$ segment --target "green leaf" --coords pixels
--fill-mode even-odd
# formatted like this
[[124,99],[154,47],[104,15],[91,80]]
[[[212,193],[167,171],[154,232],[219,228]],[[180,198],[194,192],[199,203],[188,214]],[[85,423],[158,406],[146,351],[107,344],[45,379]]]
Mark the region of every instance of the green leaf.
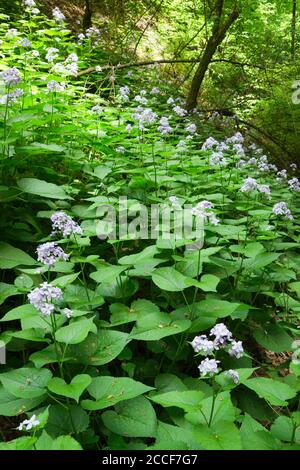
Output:
[[132,330],[130,334],[130,339],[135,339],[147,341],[156,341],[162,338],[180,333],[188,329],[191,324],[190,320],[177,320],[173,321],[168,314],[155,310],[153,313],[149,313],[144,315],[139,315],[137,319],[136,326]]
[[51,285],[58,287],[62,289],[76,280],[80,273],[73,273],[75,274],[71,274],[63,276],[58,277],[54,280],[51,283]]
[[93,378],[92,384],[89,386],[88,391],[92,397],[94,397],[96,401],[88,400],[83,400],[81,403],[84,409],[93,410],[103,409],[112,406],[121,401],[127,400],[143,394],[153,389],[153,387],[149,387],[139,382],[129,378],[104,376]]
[[291,399],[296,395],[296,391],[286,384],[273,379],[262,377],[257,377],[244,381],[244,385],[254,391],[259,397],[264,399],[272,405],[279,406],[287,406],[288,404],[287,400]]
[[69,436],[61,436],[56,439],[53,442],[50,450],[55,450],[60,451],[69,450],[76,451],[83,450],[81,446],[73,437]]
[[143,251],[132,255],[129,255],[122,257],[118,260],[119,264],[124,265],[132,265],[136,266],[137,265],[146,263],[154,257],[159,251],[156,245],[146,247]]
[[111,169],[105,166],[100,166],[100,165],[94,168],[93,176],[94,175],[98,178],[102,180],[110,173],[111,173]]
[[153,401],[165,407],[178,407],[182,409],[187,412],[201,409],[201,403],[205,394],[201,392],[193,390],[188,390],[186,391],[173,391],[159,394],[148,397]]
[[243,266],[245,270],[254,270],[261,269],[266,266],[270,264],[276,260],[281,256],[281,253],[260,253],[254,258],[250,258],[246,260],[244,260]]
[[81,446],[73,437],[69,436],[60,436],[54,440],[45,430],[43,432],[37,441],[35,446],[36,450],[82,450]]
[[242,446],[240,433],[238,429],[232,422],[221,421],[211,427],[210,428],[206,425],[201,424],[196,427],[194,432],[194,436],[204,449],[211,450],[241,450]]
[[191,285],[193,285],[199,288],[205,292],[216,292],[216,288],[220,281],[220,280],[221,279],[214,275],[210,274],[206,274],[201,277],[201,278],[200,282],[196,281],[191,281]]
[[294,425],[293,421],[290,417],[284,416],[279,416],[274,422],[271,427],[271,433],[274,437],[283,441],[292,443],[293,439],[297,442],[300,442],[300,427],[298,426],[296,430],[294,436]]
[[[221,421],[229,421],[234,422],[236,415],[236,409],[233,405],[231,399],[230,393],[227,391],[217,394],[215,401],[212,417],[211,421],[214,425]],[[203,399],[202,402],[201,412],[199,411],[188,412],[185,419],[195,425],[202,424],[206,424],[210,420],[213,403],[213,396],[208,397]]]
[[157,423],[155,411],[150,403],[146,398],[140,396],[117,404],[115,408],[116,411],[107,411],[102,414],[102,419],[106,427],[111,431],[119,435],[131,437],[155,437],[156,435]]
[[35,398],[41,396],[46,392],[46,388],[47,384],[52,376],[52,373],[47,369],[25,368],[16,369],[9,372],[4,373],[0,374],[0,380],[5,389],[16,397],[21,398]]
[[57,330],[55,335],[57,341],[67,344],[77,344],[82,342],[87,336],[90,331],[96,332],[96,327],[93,322],[93,318],[89,319],[81,319],[77,321],[74,321],[70,324]]
[[188,287],[187,282],[188,278],[172,267],[167,267],[163,268],[156,268],[152,276],[153,281],[160,289],[172,292],[179,292],[183,290]]
[[221,386],[223,390],[228,390],[232,389],[236,387],[242,383],[250,377],[256,369],[257,368],[241,368],[239,369],[235,369],[239,376],[239,383],[235,384],[232,379],[227,377],[227,371],[225,371],[221,373],[215,377],[216,382]]
[[58,359],[62,362],[64,362],[68,361],[74,357],[69,353],[68,349],[67,352],[63,357],[61,352],[60,351],[59,357],[57,357],[57,352],[54,344],[52,344],[47,347],[41,350],[37,351],[30,355],[29,359],[32,361],[36,368],[40,368],[47,364],[54,363],[58,362]]
[[4,442],[0,443],[0,451],[14,451],[14,450],[18,451],[29,450],[33,450],[33,447],[37,439],[37,438],[29,436],[23,436],[25,437],[20,437],[8,442]]
[[22,414],[32,409],[34,409],[46,398],[46,393],[36,398],[18,398],[9,392],[3,387],[1,385],[0,390],[0,415],[5,416],[15,416],[19,414]]
[[300,282],[292,282],[294,283],[290,283],[289,285],[290,291],[291,289],[294,293],[295,291],[299,300],[300,298]]
[[98,333],[99,342],[99,346],[97,350],[89,357],[89,362],[94,365],[102,365],[110,362],[117,357],[120,353],[125,347],[130,340],[128,334],[119,331],[111,330],[100,330]]
[[105,283],[109,283],[113,281],[117,278],[118,278],[121,273],[127,269],[126,267],[110,265],[106,264],[108,265],[99,266],[97,267],[97,271],[90,274],[90,277],[98,283],[104,282]]
[[0,319],[1,322],[8,321],[12,321],[28,317],[32,317],[32,316],[36,315],[36,309],[30,304],[26,304],[21,306],[20,306],[13,309],[6,313],[3,318]]
[[90,376],[86,374],[81,374],[75,376],[70,383],[71,384],[67,384],[62,378],[55,377],[50,380],[48,384],[48,389],[53,393],[67,397],[72,398],[78,402],[80,397],[84,391],[90,384],[92,380]]
[[88,427],[89,423],[89,418],[86,412],[79,406],[70,406],[67,408],[63,407],[60,405],[51,405],[49,409],[49,416],[48,421],[45,427],[45,431],[52,437],[59,437],[65,434],[78,434],[85,431]]
[[1,281],[0,286],[0,305],[5,302],[6,299],[12,296],[16,295],[21,294],[15,286],[10,284],[2,283]]
[[283,352],[291,350],[291,345],[293,340],[283,328],[276,324],[270,324],[272,325],[263,326],[264,329],[258,329],[253,332],[253,335],[256,341],[265,348],[271,351],[276,352]]
[[33,178],[21,178],[17,183],[20,188],[26,193],[37,195],[41,197],[66,200],[67,199],[73,199],[67,195],[62,187],[52,183],[49,183],[45,181]]
[[247,414],[246,414],[243,421],[240,431],[243,445],[243,449],[248,450],[278,450],[278,443],[269,431]]
[[4,242],[0,242],[0,269],[10,269],[22,265],[27,265],[32,266],[37,263],[33,258],[20,249],[14,247],[9,244]]
[[[161,448],[159,449],[168,450],[170,449],[179,450],[178,443],[183,443],[187,446],[183,449],[196,450],[204,448],[196,441],[194,436],[192,430],[186,429],[182,427],[176,426],[159,421],[158,423],[156,443],[155,446],[156,449]],[[175,443],[174,447],[171,446]],[[153,447],[150,448],[153,449]]]

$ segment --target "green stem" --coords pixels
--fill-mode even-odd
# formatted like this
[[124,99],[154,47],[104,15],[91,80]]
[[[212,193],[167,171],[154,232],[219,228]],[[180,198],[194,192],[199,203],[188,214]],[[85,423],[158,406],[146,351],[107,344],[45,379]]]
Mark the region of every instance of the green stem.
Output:
[[213,417],[215,406],[216,399],[217,395],[218,394],[214,391],[213,395],[212,404],[210,415],[208,423],[208,427],[212,427],[211,426],[213,420]]

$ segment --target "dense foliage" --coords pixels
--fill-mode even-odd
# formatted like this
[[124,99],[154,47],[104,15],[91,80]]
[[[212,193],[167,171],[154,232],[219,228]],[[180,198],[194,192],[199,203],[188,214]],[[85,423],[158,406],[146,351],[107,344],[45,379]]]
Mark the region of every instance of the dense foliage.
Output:
[[[50,21],[28,2],[22,18],[13,24],[7,16],[1,15],[0,112],[1,221],[0,264],[1,339],[6,349],[6,364],[1,365],[0,380],[1,450],[90,449],[300,449],[299,377],[300,373],[299,313],[300,309],[300,185],[294,163],[280,171],[233,118],[185,111],[183,97],[156,67],[131,71],[104,69],[109,55],[100,47],[97,30],[74,39],[58,10]],[[171,218],[171,234],[177,234],[177,213],[187,206],[193,222],[204,221],[202,245],[199,240],[168,235],[166,218],[157,223],[154,236],[147,236],[139,215],[159,203]],[[103,207],[115,209],[118,233],[125,196],[129,210],[129,221],[140,237],[131,237],[131,232],[106,238],[99,233],[113,231],[111,223],[103,223]],[[95,73],[79,77],[76,72],[96,65]]]

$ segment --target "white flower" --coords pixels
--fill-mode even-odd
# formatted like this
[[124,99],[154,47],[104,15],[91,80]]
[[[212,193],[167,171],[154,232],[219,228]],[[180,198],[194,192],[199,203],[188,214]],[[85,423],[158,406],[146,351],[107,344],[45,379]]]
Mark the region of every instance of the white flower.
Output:
[[167,100],[167,104],[169,104],[170,105],[175,103],[174,99],[171,97]]
[[38,287],[32,290],[28,295],[29,303],[34,306],[39,312],[41,314],[45,316],[50,316],[55,310],[55,306],[52,302],[60,301],[62,298],[62,292],[60,288],[54,287],[46,282],[44,282]]
[[0,78],[4,83],[6,85],[10,87],[18,84],[22,81],[22,77],[20,72],[16,67],[12,67],[7,69],[0,73]]
[[166,135],[172,132],[173,130],[174,129],[170,126],[169,121],[167,117],[162,117],[159,122],[161,124],[158,126],[158,130],[161,134]]
[[192,123],[191,123],[189,124],[185,127],[185,129],[186,131],[191,134],[195,134],[197,129],[196,125]]
[[237,155],[237,156],[244,157],[245,155],[245,151],[242,144],[235,144],[234,143],[233,148],[235,151]]
[[36,415],[32,415],[32,416],[28,421],[27,419],[22,422],[17,428],[17,430],[22,431],[25,429],[27,431],[29,431],[40,424],[40,422],[37,418],[36,420]]
[[257,189],[258,185],[256,179],[249,177],[244,180],[243,184],[240,189],[241,192],[247,192],[252,191]]
[[50,267],[54,266],[57,261],[60,260],[67,261],[69,257],[69,255],[65,253],[63,249],[60,247],[54,242],[48,242],[38,246],[37,249],[38,261],[39,261],[49,267]]
[[145,99],[145,97],[140,95],[136,95],[134,98],[134,100],[138,102],[139,103],[144,106],[147,105],[148,101],[146,97]]
[[271,191],[269,186],[267,185],[258,185],[258,187],[257,188],[260,193],[265,194],[268,196],[272,195],[271,194]]
[[242,357],[244,353],[244,350],[241,341],[238,341],[232,340],[229,351],[228,350],[229,355],[238,359]]
[[152,124],[156,121],[158,116],[155,112],[153,112],[151,108],[145,108],[138,107],[135,111],[132,116],[133,118],[134,119],[138,121],[138,125],[140,130],[144,130],[146,125],[148,125]]
[[62,22],[66,19],[65,16],[58,7],[55,7],[52,11],[52,13],[54,20],[58,23]]
[[69,319],[73,317],[73,310],[72,310],[68,308],[64,308],[62,311],[63,314]]
[[51,216],[52,227],[53,231],[51,235],[54,235],[61,232],[64,237],[68,237],[71,235],[82,235],[82,230],[80,226],[68,215],[63,212],[64,211],[60,211],[55,213]]
[[5,37],[9,38],[13,38],[18,36],[20,34],[18,30],[14,28],[11,28],[10,30],[9,28],[5,35]]
[[285,202],[279,202],[273,206],[273,213],[276,215],[280,216],[284,216],[285,219],[289,220],[293,220],[293,216],[290,210]]
[[36,4],[34,0],[22,0],[23,5],[26,7],[27,7],[31,8],[36,6]]
[[101,72],[102,71],[102,67],[98,65],[98,66],[95,67],[95,71],[97,72]]
[[209,201],[204,200],[204,201],[198,203],[195,207],[191,209],[191,214],[197,217],[200,217],[205,219],[203,220],[207,220],[213,225],[217,225],[219,224],[219,220],[217,218],[214,213],[210,212],[214,207],[214,205]]
[[214,343],[216,348],[223,345],[227,342],[231,341],[232,335],[232,334],[227,327],[223,323],[219,323],[214,326],[210,331],[210,336],[214,336],[215,338]]
[[209,359],[207,358],[203,360],[198,367],[199,370],[202,377],[208,376],[207,375],[211,377],[215,375],[218,371],[218,363],[220,363],[221,362],[214,359]]
[[19,45],[25,48],[31,48],[32,46],[32,45],[31,41],[26,38],[21,38],[18,42]]
[[96,105],[92,107],[91,110],[92,113],[99,114],[99,115],[103,113],[103,109],[100,105]]
[[291,190],[296,191],[300,191],[300,184],[299,179],[295,177],[288,181],[289,187]]
[[59,50],[56,48],[52,47],[47,49],[47,53],[45,57],[48,62],[53,62],[58,56]]
[[181,140],[180,140],[177,145],[177,148],[185,149],[187,145],[186,142],[187,141]]
[[202,335],[200,336],[196,336],[191,343],[191,344],[193,348],[196,353],[202,353],[206,355],[211,355],[213,352],[215,348],[213,341],[208,340],[207,336],[206,335]]
[[79,58],[78,60],[78,57],[76,53],[73,53],[69,54],[69,55],[66,60],[68,62],[78,62]]
[[231,369],[227,371],[226,370],[226,375],[229,379],[234,380],[232,381],[236,384],[238,384],[239,380],[239,375],[237,371]]
[[184,117],[187,113],[187,111],[179,106],[175,106],[173,109],[174,112],[179,116]]
[[209,162],[211,166],[215,166],[218,165],[222,166],[226,166],[228,163],[227,159],[223,156],[222,152],[213,152],[210,158],[210,160]]
[[151,91],[149,92],[153,95],[162,93],[161,92],[160,89],[156,87],[153,87]]
[[201,150],[208,150],[214,147],[219,145],[219,142],[215,139],[213,137],[209,137],[203,144],[201,148]]
[[48,82],[47,87],[48,91],[51,92],[63,92],[65,89],[65,84],[63,83],[58,83],[57,81],[53,80],[52,80]]
[[123,146],[119,146],[116,148],[116,152],[124,154],[122,153],[125,153],[125,148]]
[[257,165],[257,159],[255,157],[251,157],[248,161],[248,164],[251,165]]
[[239,132],[236,133],[236,134],[231,137],[226,139],[226,143],[237,144],[242,144],[244,142],[244,138],[242,134]]

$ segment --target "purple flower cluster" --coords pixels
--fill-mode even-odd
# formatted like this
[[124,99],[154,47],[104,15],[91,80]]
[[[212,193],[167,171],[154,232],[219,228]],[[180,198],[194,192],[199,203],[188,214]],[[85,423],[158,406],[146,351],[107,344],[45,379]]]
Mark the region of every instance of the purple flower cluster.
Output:
[[41,314],[45,316],[50,316],[55,310],[55,306],[53,302],[56,302],[62,300],[62,292],[60,288],[55,287],[51,285],[44,281],[40,286],[36,288],[28,294],[29,303],[34,306],[39,312]]
[[[209,337],[205,335],[196,336],[191,343],[191,345],[196,353],[208,356],[213,356],[221,348],[225,348],[230,356],[238,359],[242,357],[244,353],[242,342],[233,339],[231,331],[222,323],[217,324],[210,330]],[[200,364],[198,367],[202,377],[210,376],[211,377],[215,375],[218,371],[218,365],[220,361],[206,357]],[[238,372],[230,370],[227,375],[235,382],[233,383],[238,383]]]
[[82,230],[78,224],[68,215],[61,211],[57,212],[51,216],[52,227],[53,231],[52,230],[52,235],[59,233],[61,233],[64,237],[68,237],[72,235],[80,235],[82,234]]
[[172,132],[173,130],[174,129],[170,126],[169,121],[167,117],[162,117],[159,122],[160,124],[157,129],[162,135],[166,135]]
[[293,216],[290,210],[285,202],[279,202],[273,206],[273,213],[278,216],[281,216],[288,220],[293,220]]
[[49,267],[51,267],[59,260],[67,261],[69,257],[69,255],[64,252],[62,248],[58,246],[55,242],[48,242],[38,246],[37,250],[38,260],[39,261]]
[[1,80],[8,86],[13,86],[19,84],[22,80],[21,74],[19,70],[15,67],[11,67],[13,68],[9,68],[4,71],[0,73],[0,80]]
[[18,88],[17,88],[12,91],[8,93],[1,96],[0,99],[0,104],[5,104],[3,105],[14,103],[18,100],[17,99],[24,95],[24,91],[22,89]]
[[207,219],[212,225],[218,225],[219,221],[213,212],[209,212],[213,209],[214,209],[214,205],[209,201],[204,200],[200,202],[194,207],[191,210],[192,215],[194,216],[203,218],[206,222]]

